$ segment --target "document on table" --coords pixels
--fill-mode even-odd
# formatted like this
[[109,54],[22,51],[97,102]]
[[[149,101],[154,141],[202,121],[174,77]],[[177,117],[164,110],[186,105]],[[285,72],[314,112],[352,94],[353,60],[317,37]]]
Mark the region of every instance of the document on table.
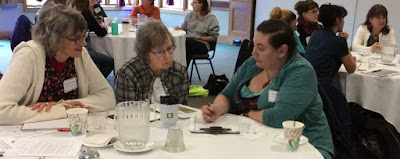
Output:
[[15,148],[10,151],[6,152],[5,156],[42,156],[65,157],[76,157],[80,149],[83,142],[82,138],[76,137],[71,137],[69,138],[23,138],[17,139],[14,143]]
[[201,115],[198,115],[191,118],[190,119],[189,123],[190,123],[189,127],[189,131],[194,132],[202,132],[204,131],[199,129],[203,128],[209,128],[213,126],[219,126],[223,128],[230,128],[231,130],[231,132],[235,132],[239,131],[240,132],[238,120],[237,116],[233,115],[226,115],[228,114],[221,116],[215,121],[216,122],[210,123],[205,122]]
[[12,142],[13,139],[9,137],[1,137],[0,140],[0,154],[4,154],[2,153],[7,152],[13,149],[14,149],[14,144]]
[[39,122],[31,123],[27,123],[22,126],[22,129],[52,129],[65,128],[69,128],[69,123],[67,119],[59,119],[55,120],[52,120]]
[[15,141],[16,138],[22,138],[27,137],[25,138],[31,137],[35,137],[48,134],[51,133],[57,132],[57,130],[21,130],[21,125],[16,125],[12,126],[0,126],[0,136],[3,137],[10,137],[14,139],[13,141]]

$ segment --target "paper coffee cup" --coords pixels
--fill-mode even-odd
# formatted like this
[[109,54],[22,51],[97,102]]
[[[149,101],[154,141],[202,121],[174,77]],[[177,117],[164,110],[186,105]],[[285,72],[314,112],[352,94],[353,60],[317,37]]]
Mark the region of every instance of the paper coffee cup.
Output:
[[284,137],[286,142],[285,144],[288,151],[295,151],[298,149],[300,138],[302,135],[303,130],[304,128],[304,124],[298,121],[283,121],[282,124],[284,131]]
[[86,134],[87,130],[87,121],[88,109],[80,108],[71,108],[73,109],[68,109],[66,112],[67,114],[70,127],[71,133],[73,136],[78,136],[84,134]]

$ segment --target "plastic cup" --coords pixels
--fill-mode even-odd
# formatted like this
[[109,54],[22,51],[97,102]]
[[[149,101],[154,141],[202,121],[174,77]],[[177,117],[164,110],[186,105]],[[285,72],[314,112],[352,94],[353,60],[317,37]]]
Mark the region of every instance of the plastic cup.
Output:
[[92,118],[91,124],[93,127],[93,129],[98,130],[102,130],[106,129],[107,125],[107,118],[108,112],[93,112],[95,113],[90,113],[91,117],[92,116],[91,120]]
[[178,153],[176,152],[181,152],[185,151],[185,147],[184,142],[182,129],[179,127],[177,127],[173,126],[175,127],[170,127],[168,130],[168,132],[165,145],[164,146],[165,151],[169,152]]
[[374,57],[370,57],[368,60],[368,68],[370,69],[375,68],[378,62],[379,58]]
[[80,108],[71,108],[73,109],[69,109],[66,111],[68,118],[68,119],[70,126],[71,134],[74,136],[78,136],[84,134],[86,134],[87,130],[87,121],[88,109]]
[[304,124],[298,121],[283,121],[282,124],[284,131],[284,136],[286,143],[285,145],[287,150],[290,151],[295,151],[297,150],[299,146],[300,138],[302,135],[303,130],[304,128]]

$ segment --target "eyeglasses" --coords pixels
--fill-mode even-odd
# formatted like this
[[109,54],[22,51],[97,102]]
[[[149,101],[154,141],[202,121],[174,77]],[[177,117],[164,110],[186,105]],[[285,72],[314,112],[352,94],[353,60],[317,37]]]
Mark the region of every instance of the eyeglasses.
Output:
[[86,31],[84,35],[85,36],[74,38],[67,38],[66,36],[66,39],[70,40],[75,42],[76,45],[78,45],[82,43],[82,40],[84,40],[88,37],[89,31]]
[[173,51],[175,51],[176,47],[175,45],[173,46],[168,47],[166,50],[163,50],[155,52],[149,51],[152,53],[156,55],[157,56],[164,56],[167,54],[164,52],[167,52],[171,54],[173,54]]
[[319,9],[315,9],[307,11],[307,13],[311,13],[315,14],[319,13]]

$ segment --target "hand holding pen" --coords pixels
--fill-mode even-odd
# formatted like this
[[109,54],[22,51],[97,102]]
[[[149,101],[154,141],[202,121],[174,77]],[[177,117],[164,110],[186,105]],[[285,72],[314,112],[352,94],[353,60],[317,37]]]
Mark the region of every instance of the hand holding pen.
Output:
[[202,112],[203,119],[207,122],[212,122],[216,121],[219,115],[218,115],[217,111],[213,105],[213,104],[208,103],[210,104],[205,105],[201,108]]

